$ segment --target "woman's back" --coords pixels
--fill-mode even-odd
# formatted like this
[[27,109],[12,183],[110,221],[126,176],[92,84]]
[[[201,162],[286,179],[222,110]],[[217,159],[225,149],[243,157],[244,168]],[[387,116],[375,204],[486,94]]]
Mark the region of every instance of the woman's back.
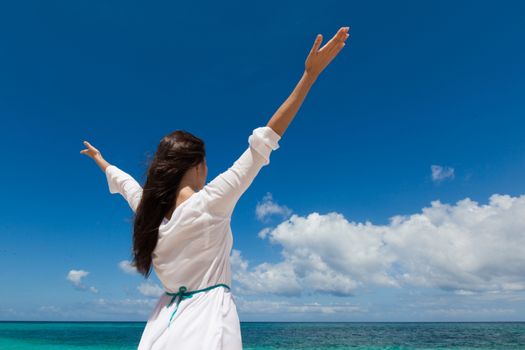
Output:
[[[177,206],[169,219],[164,218],[158,229],[158,240],[152,256],[153,267],[163,286],[164,291],[149,318],[140,341],[139,350],[146,349],[182,348],[193,349],[242,349],[240,326],[235,302],[230,290],[231,282],[230,254],[233,243],[233,237],[230,224],[232,212],[241,195],[246,191],[262,167],[268,164],[271,152],[279,147],[278,141],[282,137],[268,126],[255,128],[248,139],[249,146],[229,168]],[[135,212],[142,196],[142,188],[132,177],[112,164],[106,170],[110,193],[121,193]],[[185,297],[173,296],[182,291],[203,291]],[[196,328],[205,324],[205,330]]]
[[166,291],[177,292],[180,287],[184,286],[189,290],[196,290],[220,283],[231,285],[231,277],[229,259],[233,241],[229,218],[211,214],[207,210],[205,201],[206,197],[205,192],[200,190],[187,199],[176,208],[169,221],[165,219],[159,228],[159,237],[157,245],[153,253],[153,266]]

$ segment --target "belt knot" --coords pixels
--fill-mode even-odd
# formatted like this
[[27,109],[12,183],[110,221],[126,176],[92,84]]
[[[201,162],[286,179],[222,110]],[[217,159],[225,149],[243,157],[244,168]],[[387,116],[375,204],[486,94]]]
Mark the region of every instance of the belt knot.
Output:
[[172,296],[172,298],[166,307],[169,308],[175,300],[176,299],[177,299],[177,303],[175,309],[172,314],[169,321],[170,323],[177,310],[180,303],[183,299],[191,298],[195,293],[204,292],[212,289],[218,287],[224,287],[228,289],[230,289],[229,285],[223,284],[217,284],[212,286],[197,290],[189,291],[187,291],[187,287],[185,286],[181,286],[179,287],[179,291],[177,293],[165,292],[165,294]]
[[191,298],[193,293],[189,292],[187,292],[187,288],[186,286],[182,286],[179,288],[179,292],[175,293],[171,293],[167,292],[165,293],[172,296],[172,298],[170,302],[167,306],[168,308],[174,302],[177,297],[179,297],[178,302],[177,300],[177,305],[179,304],[181,300],[188,298]]

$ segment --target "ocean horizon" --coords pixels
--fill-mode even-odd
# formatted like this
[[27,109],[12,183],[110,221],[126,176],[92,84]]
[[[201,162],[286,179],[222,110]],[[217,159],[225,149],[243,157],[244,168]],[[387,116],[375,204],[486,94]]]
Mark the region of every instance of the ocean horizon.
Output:
[[[525,349],[525,321],[476,322],[412,322],[408,321],[398,322],[294,322],[241,322],[241,329],[243,340],[243,349],[248,350],[302,349],[315,350],[342,350],[346,349],[377,350],[453,349],[458,350],[481,349]],[[136,349],[146,322],[121,321],[0,321],[0,349],[19,350],[33,349],[38,350],[94,349]]]

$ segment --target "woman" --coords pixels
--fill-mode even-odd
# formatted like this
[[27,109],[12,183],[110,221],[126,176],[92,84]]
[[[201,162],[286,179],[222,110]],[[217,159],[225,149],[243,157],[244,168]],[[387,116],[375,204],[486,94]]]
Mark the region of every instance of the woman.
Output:
[[229,258],[232,246],[232,235],[230,224],[232,212],[241,195],[245,192],[263,166],[269,164],[270,153],[279,147],[279,141],[298,110],[310,88],[319,75],[340,51],[349,35],[349,27],[341,27],[334,37],[319,50],[323,37],[318,35],[305,62],[304,74],[291,95],[270,119],[266,126],[255,128],[248,139],[249,146],[229,168],[206,185],[207,171],[204,142],[192,134],[179,130],[165,136],[161,141],[147,172],[147,179],[143,188],[128,174],[104,160],[100,152],[88,142],[83,142],[87,148],[79,152],[92,158],[106,174],[110,193],[120,193],[127,201],[135,214],[133,232],[133,266],[147,278],[153,267],[165,290],[149,317],[138,346],[138,350],[155,349],[224,349],[233,350],[242,349],[240,325],[235,302],[230,291],[231,275]]

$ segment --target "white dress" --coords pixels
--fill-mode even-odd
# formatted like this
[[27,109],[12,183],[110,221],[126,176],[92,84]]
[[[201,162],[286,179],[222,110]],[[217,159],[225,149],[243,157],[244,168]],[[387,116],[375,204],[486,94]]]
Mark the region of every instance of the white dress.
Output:
[[[160,297],[149,317],[138,346],[139,350],[181,349],[188,350],[198,349],[209,350],[221,349],[228,350],[242,350],[240,323],[235,302],[230,289],[231,279],[230,256],[233,240],[230,224],[232,212],[241,195],[245,192],[263,166],[269,164],[271,151],[279,148],[280,135],[268,126],[255,128],[248,139],[249,146],[232,165],[197,192],[176,207],[170,220],[164,218],[159,228],[159,238],[152,259],[153,267],[165,291]],[[136,211],[142,195],[142,188],[131,176],[114,165],[106,167],[106,174],[110,193],[120,193],[128,202],[132,210]],[[212,286],[216,287],[181,298],[165,294],[179,292],[181,287],[186,287],[188,292],[207,288]]]

